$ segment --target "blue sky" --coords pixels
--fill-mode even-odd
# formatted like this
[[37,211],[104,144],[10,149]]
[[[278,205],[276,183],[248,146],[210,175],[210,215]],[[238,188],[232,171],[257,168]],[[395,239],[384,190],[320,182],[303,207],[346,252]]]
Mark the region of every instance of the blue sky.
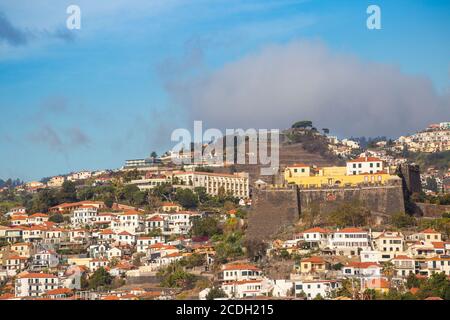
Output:
[[[30,180],[82,169],[118,168],[126,159],[147,156],[153,149],[160,153],[171,147],[170,131],[178,127],[191,128],[193,118],[220,127],[235,125],[287,127],[294,121],[308,117],[320,126],[327,126],[338,136],[379,135],[397,135],[410,133],[431,121],[448,121],[448,94],[450,71],[450,2],[409,0],[384,1],[344,0],[339,1],[251,0],[166,0],[68,1],[62,0],[12,1],[0,0],[0,106],[2,117],[0,128],[0,178],[18,178]],[[283,110],[274,97],[285,90],[293,98],[282,103],[296,106],[286,109],[286,117],[272,117],[269,111],[260,111],[254,120],[251,112],[259,100],[246,100],[251,96],[260,96],[281,114]],[[346,80],[344,94],[336,96],[333,82],[316,79],[315,75],[330,73],[329,79],[341,79],[347,70],[351,80],[365,74],[373,78],[363,88],[357,84],[362,81]],[[81,30],[65,30],[66,9],[69,4],[79,4],[82,14]],[[366,9],[369,4],[379,4],[382,15],[382,30],[371,31],[366,28]],[[344,109],[334,122],[323,115],[330,112],[313,112],[326,101],[337,106],[349,102],[353,109]],[[384,97],[370,105],[383,104],[382,112],[389,115],[389,121],[380,121],[377,126],[365,125],[368,118],[377,116],[377,109],[364,108],[364,102],[378,97]],[[324,96],[316,103],[317,94],[305,101],[295,95],[297,85],[307,92],[325,89]],[[281,60],[291,59],[297,69],[280,72]],[[322,52],[320,60],[307,72],[302,72],[317,52]],[[351,118],[352,125],[345,121],[347,112],[360,115]],[[291,83],[278,88],[279,77]],[[239,122],[240,111],[247,112],[244,122]],[[403,114],[412,114],[414,118],[402,120]],[[311,88],[309,79],[315,79],[317,87]],[[250,86],[257,77],[265,78]],[[298,55],[307,60],[296,61]],[[419,113],[428,109],[426,117]],[[380,85],[381,94],[375,93]]]

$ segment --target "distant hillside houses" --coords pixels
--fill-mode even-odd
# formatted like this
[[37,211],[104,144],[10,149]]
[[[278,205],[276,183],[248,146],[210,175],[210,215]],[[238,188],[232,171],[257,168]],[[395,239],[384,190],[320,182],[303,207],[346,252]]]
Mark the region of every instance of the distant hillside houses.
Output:
[[437,124],[431,124],[424,130],[409,136],[401,136],[395,141],[398,148],[403,149],[407,147],[409,151],[414,152],[425,152],[429,153],[446,151],[450,151],[450,122],[444,122]]

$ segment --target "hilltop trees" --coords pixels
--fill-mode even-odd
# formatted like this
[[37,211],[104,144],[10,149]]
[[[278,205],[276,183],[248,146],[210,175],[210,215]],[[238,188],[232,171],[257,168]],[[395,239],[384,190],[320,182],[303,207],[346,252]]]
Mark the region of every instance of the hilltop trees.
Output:
[[292,126],[293,129],[301,129],[312,128],[313,126],[313,125],[312,121],[306,120],[302,120],[304,121],[299,121],[294,123]]
[[71,181],[66,180],[62,185],[61,190],[57,193],[56,197],[58,202],[60,203],[71,202],[76,202],[77,200],[77,195],[76,188],[75,184]]

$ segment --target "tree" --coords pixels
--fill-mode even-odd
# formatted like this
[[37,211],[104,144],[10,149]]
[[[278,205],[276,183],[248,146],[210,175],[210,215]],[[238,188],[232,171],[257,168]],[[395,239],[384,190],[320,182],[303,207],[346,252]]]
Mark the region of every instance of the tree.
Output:
[[370,223],[370,211],[366,208],[358,201],[343,203],[330,213],[328,217],[328,223],[331,225],[335,225],[339,227],[354,226],[360,226],[365,225]]
[[191,286],[195,279],[195,275],[185,272],[179,262],[175,262],[164,268],[160,269],[157,275],[161,280],[160,284],[162,287],[179,288],[185,288]]
[[328,128],[323,128],[322,130],[326,136],[327,135],[328,135],[330,131]]
[[33,198],[29,204],[29,208],[28,209],[31,213],[40,212],[48,212],[49,208],[57,204],[58,202],[55,197],[53,190],[47,189],[46,189],[39,191]]
[[382,266],[382,271],[383,275],[387,277],[389,282],[390,283],[395,274],[395,267],[393,263],[389,261],[385,262],[384,262]]
[[62,187],[58,194],[57,193],[57,198],[59,203],[69,202],[73,202],[77,201],[77,197],[76,188],[74,182],[66,180],[62,185]]
[[109,287],[112,284],[113,278],[103,267],[98,268],[89,279],[89,288],[92,289],[99,290],[101,287],[101,289],[105,289]]
[[320,295],[322,294],[317,294],[315,298],[312,300],[324,300],[324,298]]
[[198,204],[198,199],[196,195],[194,194],[192,190],[188,189],[177,189],[176,196],[177,201],[185,208],[189,209],[196,208]]
[[187,257],[183,258],[180,262],[181,265],[185,267],[190,268],[199,267],[204,265],[206,261],[205,255],[199,254],[192,254]]
[[108,196],[104,201],[106,207],[108,208],[112,208],[112,207],[114,203],[114,199],[110,196]]
[[410,227],[415,225],[415,218],[411,216],[401,212],[393,214],[390,218],[390,223],[396,227],[402,229],[400,228],[405,228]]
[[415,288],[419,288],[420,286],[420,281],[416,276],[414,273],[410,273],[407,278],[406,282],[406,286],[408,289]]
[[56,223],[62,223],[64,222],[64,218],[62,214],[56,213],[58,214],[54,214],[49,217],[49,221]]
[[210,237],[216,234],[220,234],[221,230],[218,225],[218,221],[214,218],[213,217],[209,217],[201,218],[198,217],[193,220],[193,223],[191,231],[193,236],[205,236]]
[[210,290],[206,296],[206,300],[213,300],[221,298],[226,298],[227,296],[227,294],[219,287],[214,287],[210,289]]
[[292,127],[293,129],[298,128],[302,129],[311,128],[313,125],[312,121],[306,120],[302,120],[304,121],[299,121],[293,124]]
[[158,157],[157,153],[154,151],[152,151],[150,157],[154,159]]
[[239,232],[234,232],[224,236],[222,240],[214,244],[214,247],[216,252],[216,256],[215,258],[217,262],[222,263],[226,262],[229,259],[234,259],[243,255],[242,244],[242,234]]

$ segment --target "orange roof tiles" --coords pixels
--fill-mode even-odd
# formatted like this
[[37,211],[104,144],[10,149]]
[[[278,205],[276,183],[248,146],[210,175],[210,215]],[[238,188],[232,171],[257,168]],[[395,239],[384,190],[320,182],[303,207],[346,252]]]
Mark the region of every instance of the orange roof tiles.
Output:
[[383,161],[379,158],[373,157],[361,157],[351,160],[347,161],[349,162],[379,162]]

